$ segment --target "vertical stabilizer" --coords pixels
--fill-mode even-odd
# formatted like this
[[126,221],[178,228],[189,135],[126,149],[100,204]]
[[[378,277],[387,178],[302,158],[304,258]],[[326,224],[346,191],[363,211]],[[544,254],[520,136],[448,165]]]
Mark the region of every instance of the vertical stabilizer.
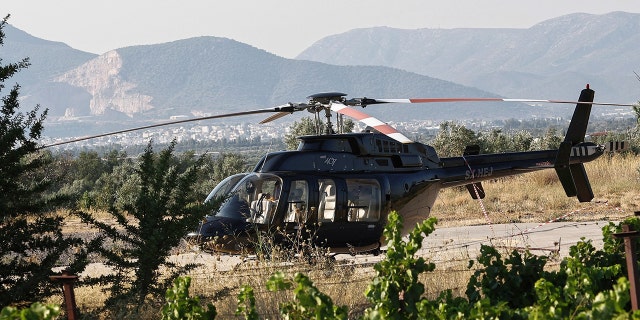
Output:
[[[584,141],[592,104],[578,103],[574,111],[565,139],[559,147],[554,166],[566,194],[570,197],[576,196],[580,202],[587,202],[592,200],[594,196],[583,163],[578,163],[570,164],[571,148],[576,145]],[[595,93],[587,84],[587,89],[583,89],[578,100],[580,102],[593,102]]]

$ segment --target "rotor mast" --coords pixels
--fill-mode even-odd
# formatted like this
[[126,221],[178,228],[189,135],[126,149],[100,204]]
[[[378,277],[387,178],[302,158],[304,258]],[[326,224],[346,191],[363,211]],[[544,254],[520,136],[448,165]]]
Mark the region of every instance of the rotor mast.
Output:
[[[345,100],[346,93],[334,92],[326,92],[312,95],[307,97],[310,105],[315,105],[316,107],[315,112],[320,112],[322,108],[325,112],[326,122],[324,130],[324,134],[335,134],[331,120],[331,104],[333,101],[337,101],[341,102]],[[339,119],[336,124],[341,125]]]

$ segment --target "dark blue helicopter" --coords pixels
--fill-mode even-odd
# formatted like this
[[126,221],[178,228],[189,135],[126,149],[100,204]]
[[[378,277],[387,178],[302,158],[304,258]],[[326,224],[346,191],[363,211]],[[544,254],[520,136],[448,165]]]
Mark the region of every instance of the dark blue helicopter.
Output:
[[[407,234],[416,224],[429,216],[440,189],[465,185],[473,199],[483,198],[485,194],[481,181],[546,169],[554,169],[567,195],[583,202],[591,201],[594,196],[583,164],[593,160],[605,153],[605,147],[584,140],[592,105],[608,105],[631,106],[627,104],[594,103],[594,91],[588,87],[581,91],[578,101],[484,98],[376,99],[364,98],[346,99],[343,93],[331,92],[312,95],[307,103],[291,103],[276,107],[169,122],[81,138],[50,145],[65,144],[115,134],[192,121],[266,113],[274,113],[261,123],[268,122],[297,111],[307,110],[317,115],[324,113],[327,119],[323,134],[298,137],[301,141],[297,150],[268,153],[257,164],[251,172],[236,174],[225,179],[215,187],[205,201],[220,197],[224,201],[218,210],[205,217],[195,231],[187,235],[188,242],[207,251],[235,254],[254,252],[260,236],[267,236],[276,243],[289,245],[292,234],[301,235],[315,245],[326,248],[333,253],[349,253],[354,254],[378,251],[384,245],[383,230],[389,213],[394,210],[402,216],[404,223],[403,233]],[[498,101],[576,104],[566,136],[558,149],[538,151],[491,154],[479,154],[479,146],[468,146],[461,157],[440,158],[432,146],[412,141],[387,124],[351,107],[385,103],[424,103],[453,101]],[[338,113],[338,130],[344,115],[365,123],[369,129],[360,133],[335,133],[331,121],[331,111]]]
[[[287,242],[287,235],[305,229],[316,245],[328,248],[331,252],[353,254],[377,251],[383,244],[382,234],[388,213],[395,209],[403,218],[405,235],[419,222],[427,218],[441,188],[460,186],[466,186],[474,200],[485,196],[481,181],[553,168],[557,173],[567,195],[583,202],[591,201],[594,196],[583,164],[597,158],[604,153],[604,147],[584,140],[591,108],[595,92],[587,87],[581,93],[565,138],[558,150],[551,150],[494,154],[479,154],[478,146],[469,146],[461,157],[439,158],[433,147],[410,140],[386,124],[348,106],[362,106],[379,103],[419,103],[439,101],[459,101],[459,99],[345,99],[343,93],[324,93],[311,96],[308,103],[279,107],[278,113],[262,122],[271,121],[294,111],[312,108],[327,112],[327,134],[300,137],[298,150],[269,153],[262,158],[251,172],[238,174],[227,178],[212,191],[207,200],[217,197],[226,199],[218,211],[207,216],[196,231],[188,235],[188,240],[206,250],[234,254],[252,251],[258,236],[268,234],[277,242]],[[351,117],[373,127],[368,132],[334,134],[331,126],[329,110]],[[515,101],[514,99],[480,98],[465,101]],[[567,101],[535,100],[539,102],[570,103]]]

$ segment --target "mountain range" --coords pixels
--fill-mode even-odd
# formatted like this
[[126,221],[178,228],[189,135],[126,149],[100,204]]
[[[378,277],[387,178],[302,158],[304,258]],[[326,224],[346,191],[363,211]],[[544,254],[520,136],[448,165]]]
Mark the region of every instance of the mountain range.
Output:
[[640,96],[640,85],[633,71],[640,72],[640,13],[613,12],[599,15],[579,13],[567,15],[541,22],[527,29],[422,29],[406,30],[382,27],[353,30],[321,39],[295,58],[340,65],[378,65],[396,68],[451,81],[506,96],[519,98],[542,97],[549,99],[575,99],[575,90],[589,83],[596,91],[596,100],[629,103],[637,102]]
[[[291,102],[304,102],[306,96],[319,92],[336,91],[348,93],[350,97],[391,98],[426,97],[494,97],[500,94],[511,97],[574,99],[587,82],[597,89],[597,98],[628,88],[625,94],[614,93],[616,103],[633,99],[638,83],[632,69],[639,59],[632,50],[640,34],[638,14],[612,13],[600,16],[577,14],[546,21],[529,29],[499,29],[403,30],[387,28],[360,29],[322,39],[294,59],[286,59],[257,48],[230,39],[214,37],[199,37],[158,44],[119,48],[100,55],[79,51],[63,43],[36,38],[10,25],[5,26],[5,43],[0,48],[0,56],[5,64],[28,56],[32,65],[9,80],[21,84],[22,105],[40,105],[49,110],[49,122],[67,133],[86,134],[125,127],[144,121],[162,121],[177,116],[193,117],[269,107]],[[461,104],[370,106],[365,111],[385,121],[516,118],[570,114],[571,108],[536,107],[535,113],[525,104]]]

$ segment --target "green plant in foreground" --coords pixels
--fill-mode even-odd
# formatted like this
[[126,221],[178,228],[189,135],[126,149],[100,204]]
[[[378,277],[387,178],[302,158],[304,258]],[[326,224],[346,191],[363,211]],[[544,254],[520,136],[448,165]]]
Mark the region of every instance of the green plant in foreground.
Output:
[[255,305],[255,296],[252,287],[245,285],[241,288],[237,301],[238,305],[235,314],[238,316],[242,315],[248,320],[258,320],[259,318]]
[[402,319],[417,318],[419,305],[424,291],[424,285],[418,281],[418,276],[422,273],[434,270],[435,266],[433,263],[427,263],[423,257],[415,257],[416,252],[421,248],[423,239],[435,230],[436,218],[430,218],[416,225],[406,242],[402,239],[402,219],[394,210],[388,217],[388,222],[383,233],[388,242],[386,258],[375,265],[376,276],[366,290],[365,295],[373,305],[365,311],[365,318]]
[[209,303],[206,310],[200,305],[200,301],[198,297],[190,297],[188,292],[190,285],[191,277],[179,277],[174,280],[173,287],[167,289],[165,299],[166,297],[166,302],[162,309],[162,320],[177,320],[188,319],[192,320],[207,319],[215,319],[217,314],[215,306]]
[[546,275],[544,269],[547,258],[534,255],[527,251],[522,255],[517,250],[513,250],[509,256],[503,259],[501,255],[495,247],[482,245],[480,250],[480,254],[477,260],[483,267],[475,271],[468,283],[466,293],[470,302],[474,303],[478,301],[483,297],[487,297],[493,305],[502,302],[507,302],[510,308],[520,308],[532,305],[535,301],[535,293],[534,286],[537,280]]
[[268,290],[273,291],[288,290],[292,288],[295,281],[296,286],[294,289],[294,301],[281,304],[280,311],[285,319],[347,319],[348,311],[345,306],[335,306],[331,298],[317,289],[308,277],[300,273],[295,274],[293,282],[285,278],[283,272],[277,272],[268,280],[267,285]]
[[53,304],[44,304],[36,302],[32,304],[29,308],[19,309],[14,307],[8,306],[3,308],[0,312],[0,320],[43,320],[56,319],[60,313],[60,306]]
[[[640,312],[630,311],[629,282],[622,276],[620,264],[610,263],[615,260],[608,255],[618,255],[611,245],[603,250],[596,250],[590,241],[582,241],[571,247],[569,257],[565,258],[557,271],[549,272],[543,270],[547,258],[512,251],[507,257],[502,257],[495,248],[483,246],[477,260],[482,266],[470,279],[467,292],[469,298],[454,297],[451,290],[444,291],[433,301],[424,296],[424,285],[418,281],[418,274],[434,270],[434,265],[415,255],[421,247],[423,239],[434,230],[435,218],[429,219],[417,225],[405,242],[401,236],[402,222],[398,213],[391,212],[384,234],[389,241],[386,257],[374,266],[377,274],[364,293],[372,305],[364,311],[363,319],[640,319]],[[317,289],[308,277],[300,273],[296,273],[293,280],[287,279],[283,272],[276,272],[267,282],[268,291],[293,290],[294,300],[280,304],[280,313],[284,319],[346,319],[348,315],[347,307],[334,305],[331,298]],[[166,293],[169,306],[163,307],[163,315],[169,313],[176,316],[168,319],[204,319],[195,315],[202,310],[197,299],[188,297],[188,281],[170,295]],[[235,315],[250,319],[258,319],[253,290],[248,286],[243,286],[238,296],[238,307]],[[612,226],[607,226],[602,233],[610,232]]]

